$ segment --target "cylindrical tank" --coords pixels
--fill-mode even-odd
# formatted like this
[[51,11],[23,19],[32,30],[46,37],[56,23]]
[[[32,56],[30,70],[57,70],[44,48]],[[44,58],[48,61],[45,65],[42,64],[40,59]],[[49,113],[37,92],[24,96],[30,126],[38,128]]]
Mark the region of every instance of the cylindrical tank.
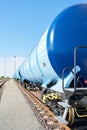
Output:
[[25,61],[21,66],[19,70],[19,74],[20,73],[22,79],[20,80],[26,80],[24,79],[28,80],[28,78],[27,74],[25,70]]
[[[80,45],[87,46],[87,4],[78,4],[80,5],[75,5],[66,9],[57,16],[51,25],[48,32],[47,38],[47,42],[46,47],[47,45],[47,51],[50,62],[53,68],[57,74],[61,77],[61,75],[63,68],[68,67],[69,67],[73,68],[74,64],[73,62],[74,56],[74,51],[75,47],[76,47]],[[81,54],[79,51],[78,56],[78,64],[82,70],[83,67],[87,67],[87,64],[83,61],[86,61],[87,59],[87,51],[86,49],[84,50],[85,49],[81,50]]]
[[20,71],[19,67],[16,71],[16,73],[12,76],[16,79],[21,80]]
[[[74,51],[75,47],[80,46],[78,45],[87,46],[87,4],[79,4],[70,7],[61,12],[54,20],[42,37],[40,41],[36,46],[29,56],[28,56],[23,64],[24,66],[25,64],[25,69],[22,75],[26,78],[25,74],[26,75],[27,73],[27,79],[32,82],[35,82],[44,84],[44,86],[46,86],[52,81],[56,81],[60,83],[59,86],[62,86],[61,78],[62,74],[62,70],[67,67],[72,69],[73,71],[74,65]],[[76,72],[80,71],[80,74],[84,75],[85,72],[86,74],[87,62],[87,50],[81,49],[82,50],[78,52],[77,59],[77,68]],[[70,84],[74,77],[73,77],[72,73],[66,72],[65,74],[66,86]],[[80,70],[81,68],[81,72]]]

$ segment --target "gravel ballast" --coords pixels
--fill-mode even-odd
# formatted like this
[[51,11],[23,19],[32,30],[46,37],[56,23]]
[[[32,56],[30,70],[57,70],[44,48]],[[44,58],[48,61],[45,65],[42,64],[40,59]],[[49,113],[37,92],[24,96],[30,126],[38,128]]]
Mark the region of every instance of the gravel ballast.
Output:
[[31,107],[31,106],[28,105],[24,97],[17,86],[16,85],[14,81],[13,80],[9,80],[9,81],[5,83],[5,85],[1,99],[0,106],[0,130],[44,130],[40,124],[35,116],[35,115]]

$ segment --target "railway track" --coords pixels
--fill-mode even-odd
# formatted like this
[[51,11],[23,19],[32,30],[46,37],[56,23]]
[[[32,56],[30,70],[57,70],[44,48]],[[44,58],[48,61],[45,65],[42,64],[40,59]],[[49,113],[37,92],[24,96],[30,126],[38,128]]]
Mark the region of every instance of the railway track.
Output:
[[1,80],[0,81],[0,100],[1,102],[1,97],[4,86],[4,84],[9,80],[7,79],[3,79]]
[[38,119],[46,130],[87,130],[87,120],[86,118],[82,119],[75,119],[74,124],[70,126],[65,126],[67,125],[62,124],[57,120],[55,115],[50,111],[48,107],[44,106],[44,105],[41,101],[41,91],[29,91],[17,83],[20,89],[24,94],[25,96],[27,95],[29,97],[30,103],[33,109],[34,109],[35,115],[36,115]]
[[18,83],[16,81],[17,85],[23,94],[27,99],[27,103],[28,101],[34,111],[35,114],[37,118],[45,129],[46,130],[70,130],[70,128],[69,127],[65,125],[60,123],[56,118],[54,114],[52,113],[48,107],[44,106],[44,105],[41,101],[39,96],[39,100],[36,95],[38,94],[35,95],[33,91],[29,91],[27,90]]

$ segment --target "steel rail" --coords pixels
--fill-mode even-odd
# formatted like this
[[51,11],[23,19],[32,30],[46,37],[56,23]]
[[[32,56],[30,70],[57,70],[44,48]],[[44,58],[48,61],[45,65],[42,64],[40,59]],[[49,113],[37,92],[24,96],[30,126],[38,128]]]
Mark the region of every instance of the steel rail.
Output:
[[50,111],[48,107],[47,107],[35,96],[29,91],[27,90],[16,82],[18,87],[19,87],[19,89],[25,94],[23,95],[27,95],[27,96],[32,103],[33,103],[36,108],[37,111],[39,111],[39,113],[43,115],[42,118],[48,117],[50,121],[46,124],[50,125],[54,124],[52,125],[57,127],[56,128],[51,130],[56,130],[54,129],[59,130],[72,130],[67,126],[65,125],[60,123],[56,118],[54,114]]

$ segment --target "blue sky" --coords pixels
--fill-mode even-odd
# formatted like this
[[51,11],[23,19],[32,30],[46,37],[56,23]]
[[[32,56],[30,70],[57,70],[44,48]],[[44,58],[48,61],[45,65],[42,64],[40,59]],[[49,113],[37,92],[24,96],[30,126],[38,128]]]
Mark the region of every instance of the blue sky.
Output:
[[42,0],[44,1],[40,0],[0,0],[0,57],[7,56],[7,57],[20,56],[24,56],[26,57],[31,51],[38,42],[48,26],[49,26],[55,17],[64,9],[68,7],[77,3],[87,3],[87,0]]

